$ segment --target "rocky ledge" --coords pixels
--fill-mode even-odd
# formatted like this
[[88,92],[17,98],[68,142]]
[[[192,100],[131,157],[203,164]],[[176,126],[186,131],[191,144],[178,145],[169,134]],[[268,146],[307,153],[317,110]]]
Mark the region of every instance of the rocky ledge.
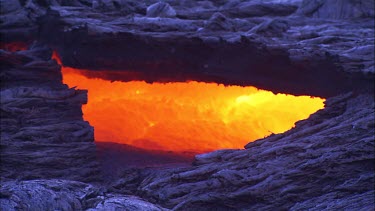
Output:
[[83,121],[81,107],[87,100],[87,91],[83,90],[70,89],[62,83],[62,77],[59,65],[51,58],[52,50],[35,44],[30,50],[15,52],[0,50],[1,72],[1,141],[0,145],[1,159],[1,181],[11,179],[60,178],[82,181],[97,181],[99,177],[95,154],[96,150],[94,142],[93,129],[88,122]]
[[[312,1],[288,0],[177,1],[87,0],[17,0],[9,1],[1,0],[0,33],[4,42],[38,40],[59,50],[65,65],[96,69],[131,69],[145,74],[139,78],[151,81],[193,79],[226,83],[258,85],[276,92],[317,95],[328,97],[325,108],[296,124],[294,129],[247,144],[243,150],[221,150],[196,156],[192,166],[156,169],[127,168],[117,175],[121,178],[103,182],[97,160],[92,127],[82,120],[81,105],[87,101],[86,91],[71,89],[62,84],[59,66],[51,58],[51,50],[37,43],[25,51],[11,52],[0,50],[1,72],[1,179],[0,198],[1,210],[29,209],[34,210],[208,210],[374,210],[374,135],[375,131],[374,100],[374,2],[362,0]],[[112,161],[105,155],[107,164]],[[125,77],[118,80],[130,80]]]
[[[198,1],[194,0],[178,1],[170,0],[164,1],[148,0],[144,1],[124,0],[84,0],[28,1],[24,3],[16,1],[1,15],[0,34],[9,39],[41,39],[58,49],[65,65],[89,69],[106,69],[131,70],[143,73],[137,78],[149,81],[176,81],[186,80],[213,81],[228,84],[251,85],[277,92],[282,92],[330,97],[356,89],[372,89],[371,82],[374,78],[374,2],[370,0],[351,1],[347,0],[332,1],[310,0],[268,0],[264,1],[248,0]],[[126,77],[117,80],[133,80]]]

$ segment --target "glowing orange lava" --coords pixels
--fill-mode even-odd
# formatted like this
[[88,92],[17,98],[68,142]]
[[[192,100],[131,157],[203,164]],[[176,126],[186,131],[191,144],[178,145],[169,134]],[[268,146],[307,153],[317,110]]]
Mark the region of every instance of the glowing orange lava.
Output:
[[125,82],[112,82],[101,79],[89,78],[84,75],[85,71],[66,67],[62,67],[63,81],[70,86],[88,90],[88,104],[83,106],[84,119],[90,122],[95,128],[95,141],[101,141],[123,143],[147,149],[152,149],[178,151],[195,151],[199,152],[227,148],[242,148],[247,143],[274,133],[281,133],[293,127],[296,121],[307,118],[310,114],[324,107],[324,99],[305,96],[296,97],[291,95],[281,94],[276,95],[269,91],[259,90],[253,87],[226,86],[213,83],[193,82],[159,83],[149,84],[141,81]]

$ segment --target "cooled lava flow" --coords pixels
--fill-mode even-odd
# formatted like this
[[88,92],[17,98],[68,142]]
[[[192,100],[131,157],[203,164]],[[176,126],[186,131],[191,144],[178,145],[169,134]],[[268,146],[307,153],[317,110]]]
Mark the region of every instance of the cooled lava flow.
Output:
[[[88,90],[88,104],[83,106],[84,119],[90,122],[95,128],[95,140],[99,141],[123,143],[146,149],[202,152],[219,149],[230,148],[242,148],[247,143],[274,133],[281,133],[293,127],[296,121],[305,119],[312,113],[324,107],[324,99],[307,96],[295,96],[283,94],[274,94],[270,91],[260,90],[254,87],[226,86],[220,84],[189,81],[190,82],[156,83],[150,84],[142,81],[120,82],[113,82],[98,78],[86,77],[91,71],[62,67],[63,82],[70,86]],[[97,76],[105,73],[96,71]]]

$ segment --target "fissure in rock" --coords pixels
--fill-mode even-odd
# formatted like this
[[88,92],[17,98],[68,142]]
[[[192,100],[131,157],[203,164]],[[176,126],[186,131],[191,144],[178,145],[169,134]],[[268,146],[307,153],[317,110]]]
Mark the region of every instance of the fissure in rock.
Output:
[[90,122],[95,128],[95,141],[100,142],[113,142],[131,145],[139,148],[155,150],[204,152],[224,148],[242,148],[247,143],[274,133],[281,133],[293,127],[296,121],[306,119],[310,114],[324,107],[324,99],[316,97],[279,94],[249,86],[225,86],[221,84],[190,81],[185,82],[147,83],[143,81],[132,81],[126,82],[106,80],[101,76],[111,74],[132,74],[128,71],[94,71],[77,69],[62,66],[63,82],[72,87],[76,86],[80,89],[88,89],[88,104],[83,106],[84,119]]

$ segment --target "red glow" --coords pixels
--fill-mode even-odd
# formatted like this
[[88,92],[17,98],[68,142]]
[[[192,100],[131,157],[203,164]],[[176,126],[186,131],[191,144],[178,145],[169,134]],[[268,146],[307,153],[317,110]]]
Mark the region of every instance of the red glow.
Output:
[[16,51],[27,50],[28,46],[28,44],[27,43],[19,42],[13,42],[9,43],[0,43],[0,48],[5,50],[8,51],[14,52]]
[[[247,143],[274,133],[281,133],[293,127],[296,121],[307,118],[310,114],[324,107],[324,99],[305,96],[296,97],[291,95],[277,94],[252,87],[226,86],[213,83],[193,82],[157,83],[149,84],[141,81],[123,82],[112,82],[96,78],[89,78],[85,76],[89,70],[80,70],[62,66],[63,79],[65,84],[88,90],[88,104],[83,106],[84,119],[90,122],[95,128],[95,140],[99,141],[123,143],[147,149],[169,150],[176,151],[196,151],[200,152],[226,148],[242,148]],[[58,59],[56,53],[54,57]]]

